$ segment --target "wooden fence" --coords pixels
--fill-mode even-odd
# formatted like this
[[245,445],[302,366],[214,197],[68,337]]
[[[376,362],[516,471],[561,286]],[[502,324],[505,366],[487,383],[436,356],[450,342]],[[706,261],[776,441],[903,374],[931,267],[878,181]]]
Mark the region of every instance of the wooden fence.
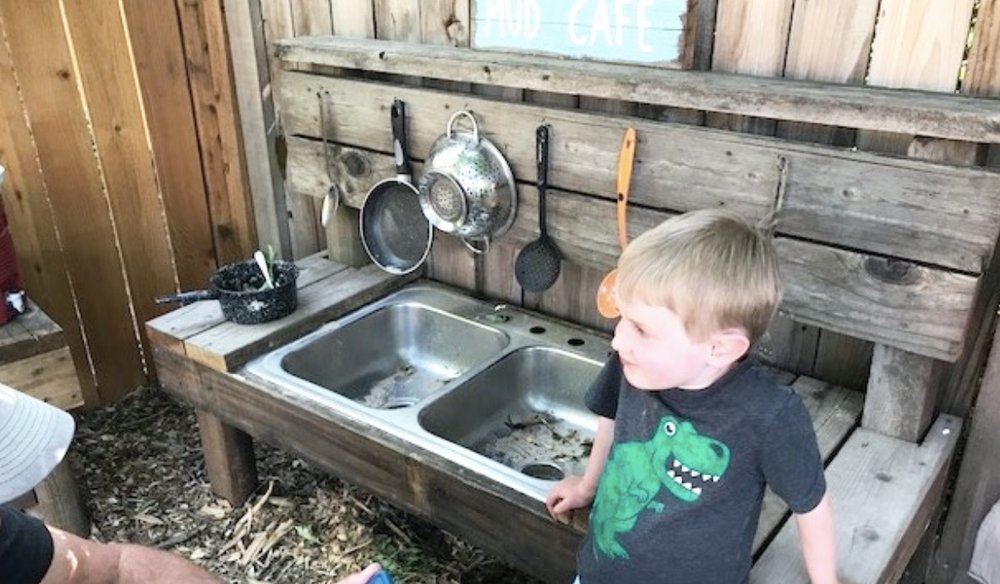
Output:
[[141,323],[167,310],[154,304],[152,297],[185,288],[203,288],[218,263],[244,257],[256,245],[252,212],[246,196],[244,165],[232,94],[222,8],[217,2],[150,2],[142,0],[0,0],[0,162],[11,172],[3,193],[27,293],[65,329],[88,404],[114,401],[152,378]]

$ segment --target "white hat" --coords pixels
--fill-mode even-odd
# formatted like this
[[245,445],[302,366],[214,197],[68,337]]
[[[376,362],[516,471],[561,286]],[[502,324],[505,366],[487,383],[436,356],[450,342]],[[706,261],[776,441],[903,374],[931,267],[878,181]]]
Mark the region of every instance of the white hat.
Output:
[[75,423],[71,415],[62,410],[0,383],[0,503],[10,501],[30,491],[52,471],[63,458],[73,437]]

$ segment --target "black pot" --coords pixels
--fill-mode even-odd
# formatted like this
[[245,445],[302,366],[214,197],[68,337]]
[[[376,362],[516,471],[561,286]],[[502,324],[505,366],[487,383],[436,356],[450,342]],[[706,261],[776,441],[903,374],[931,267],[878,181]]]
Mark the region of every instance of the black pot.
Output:
[[186,304],[202,300],[219,300],[224,317],[230,321],[241,324],[258,324],[282,318],[293,312],[297,306],[297,292],[296,281],[299,269],[291,262],[275,261],[272,266],[275,288],[261,289],[265,283],[264,276],[254,260],[228,264],[218,269],[210,279],[210,289],[188,291],[177,294],[157,297],[155,303],[178,303]]

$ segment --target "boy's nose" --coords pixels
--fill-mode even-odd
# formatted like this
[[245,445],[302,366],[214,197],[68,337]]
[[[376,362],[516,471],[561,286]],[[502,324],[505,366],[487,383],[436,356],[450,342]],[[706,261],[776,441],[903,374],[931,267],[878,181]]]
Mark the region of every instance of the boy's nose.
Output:
[[626,343],[625,340],[625,335],[623,331],[623,327],[621,321],[615,327],[611,343],[613,349],[618,352],[622,352]]

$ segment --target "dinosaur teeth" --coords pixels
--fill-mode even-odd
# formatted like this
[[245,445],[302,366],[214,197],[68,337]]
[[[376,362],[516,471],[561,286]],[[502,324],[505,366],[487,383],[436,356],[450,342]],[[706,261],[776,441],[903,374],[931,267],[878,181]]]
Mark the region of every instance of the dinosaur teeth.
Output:
[[692,490],[695,494],[700,496],[702,492],[702,490],[700,487],[696,487]]
[[676,483],[683,485],[683,482],[681,478],[679,476],[675,476],[673,477]]
[[682,465],[681,464],[678,460],[674,459],[673,462],[673,463],[674,468],[678,468]]
[[692,490],[693,486],[691,483],[683,482],[685,483],[681,483],[683,487],[684,487],[689,490]]
[[667,473],[670,478],[675,478],[676,475],[675,474],[673,470],[668,470]]
[[720,477],[717,475],[716,475],[712,477],[713,482],[718,482]]
[[682,464],[681,467],[684,472],[689,472],[690,470],[689,468]]
[[692,476],[696,478],[700,476],[700,473],[697,471],[692,470],[691,472]]

